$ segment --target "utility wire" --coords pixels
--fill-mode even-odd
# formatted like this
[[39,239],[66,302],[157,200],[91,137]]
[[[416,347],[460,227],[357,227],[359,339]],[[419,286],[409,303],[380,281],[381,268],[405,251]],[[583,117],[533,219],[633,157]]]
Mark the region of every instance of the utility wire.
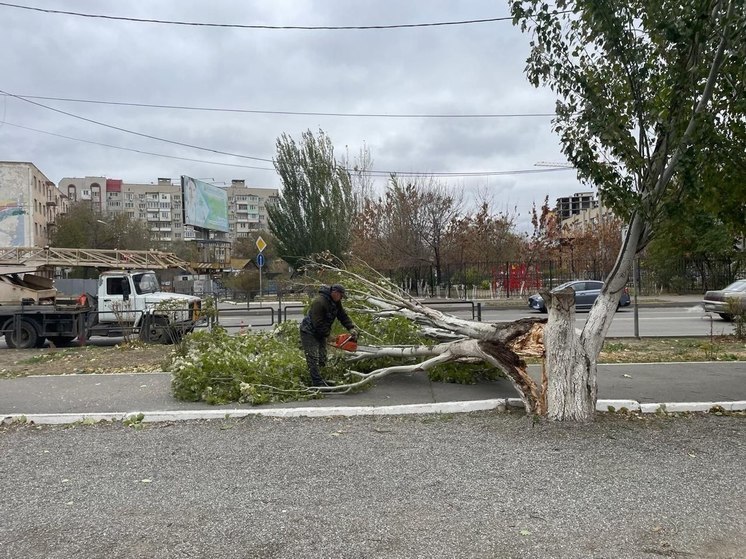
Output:
[[416,28],[453,26],[504,21],[512,21],[512,16],[463,20],[422,23],[379,25],[344,26],[282,26],[258,24],[234,24],[195,22],[140,18],[85,13],[50,9],[0,2],[0,6],[58,15],[66,15],[78,17],[111,20],[139,23],[218,28],[252,29],[259,30],[376,30]]
[[[233,157],[273,163],[273,159],[262,158],[223,151],[172,140],[130,130],[91,119],[39,103],[5,91],[0,88],[0,93],[48,110],[100,126],[112,129],[141,137],[190,148]],[[557,169],[524,169],[526,170],[506,171],[449,172],[386,171],[378,170],[366,170],[363,174],[374,176],[389,176],[393,174],[401,176],[415,176],[426,175],[442,177],[475,176],[493,176],[552,172]]]
[[537,117],[554,117],[556,113],[480,113],[458,114],[396,113],[360,113],[326,112],[296,111],[245,109],[158,104],[98,100],[17,94],[17,98],[93,104],[147,108],[154,108],[199,111],[278,115],[305,116],[356,117],[385,118],[510,118]]
[[240,158],[273,163],[272,159],[262,158],[227,152],[168,139],[134,131],[87,118],[73,113],[68,112],[12,94],[0,89],[0,94],[4,94],[30,104],[61,114],[100,126],[112,129],[141,137],[199,150],[224,155]]
[[271,168],[236,164],[219,162],[176,156],[120,146],[69,136],[48,131],[25,126],[7,121],[1,121],[0,126],[2,124],[38,133],[60,138],[89,144],[126,151],[147,155],[185,161],[215,165],[241,168],[258,170],[275,171],[275,169]]
[[[7,121],[1,123],[13,127],[64,139],[115,149],[153,156],[192,162],[231,167],[269,171],[275,171],[274,168],[261,167],[219,162],[176,156],[120,146],[69,136],[35,128],[25,126]],[[412,171],[385,171],[375,170],[361,171],[365,176],[387,177],[393,174],[399,176],[420,176],[427,175],[441,177],[453,177],[466,176],[470,177],[487,176],[519,175],[524,174],[544,173],[570,170],[565,167],[557,167],[542,169],[525,169],[502,171],[468,172],[464,173],[452,172],[433,172],[435,173]]]

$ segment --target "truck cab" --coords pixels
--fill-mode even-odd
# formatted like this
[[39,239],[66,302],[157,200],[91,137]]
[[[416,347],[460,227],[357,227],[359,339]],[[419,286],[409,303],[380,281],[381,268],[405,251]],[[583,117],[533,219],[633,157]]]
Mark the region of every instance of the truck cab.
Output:
[[138,328],[142,339],[155,342],[160,341],[165,329],[170,329],[170,333],[190,331],[200,319],[201,301],[199,297],[183,294],[162,292],[154,270],[120,270],[103,272],[100,276],[98,283],[96,323],[100,326],[92,328],[91,335],[101,335],[103,325],[108,325],[110,330],[113,325]]

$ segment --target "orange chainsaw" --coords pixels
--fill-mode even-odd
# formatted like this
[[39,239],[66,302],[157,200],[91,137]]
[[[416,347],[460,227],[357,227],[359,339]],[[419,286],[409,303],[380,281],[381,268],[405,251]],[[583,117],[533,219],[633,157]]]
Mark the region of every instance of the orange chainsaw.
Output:
[[337,336],[334,340],[332,345],[336,348],[346,351],[353,352],[357,351],[358,345],[355,339],[354,341],[352,334],[341,334]]

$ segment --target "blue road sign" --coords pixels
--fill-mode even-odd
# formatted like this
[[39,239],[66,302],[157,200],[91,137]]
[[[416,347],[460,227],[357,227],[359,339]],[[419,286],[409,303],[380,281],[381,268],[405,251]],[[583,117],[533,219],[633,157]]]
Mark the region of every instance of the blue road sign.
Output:
[[264,255],[260,253],[261,254],[258,254],[256,258],[256,262],[259,268],[261,268],[263,267],[265,263],[265,259]]

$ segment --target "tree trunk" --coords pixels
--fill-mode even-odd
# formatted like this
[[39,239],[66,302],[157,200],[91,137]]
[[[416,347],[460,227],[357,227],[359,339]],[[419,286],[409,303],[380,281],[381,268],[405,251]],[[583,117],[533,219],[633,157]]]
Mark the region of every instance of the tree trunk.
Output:
[[588,354],[575,327],[575,314],[574,293],[571,288],[560,292],[543,294],[549,313],[549,320],[544,330],[544,342],[546,357],[546,368],[548,380],[546,397],[547,405],[547,417],[552,420],[566,421],[567,420],[584,422],[593,420],[596,400],[596,359]]

